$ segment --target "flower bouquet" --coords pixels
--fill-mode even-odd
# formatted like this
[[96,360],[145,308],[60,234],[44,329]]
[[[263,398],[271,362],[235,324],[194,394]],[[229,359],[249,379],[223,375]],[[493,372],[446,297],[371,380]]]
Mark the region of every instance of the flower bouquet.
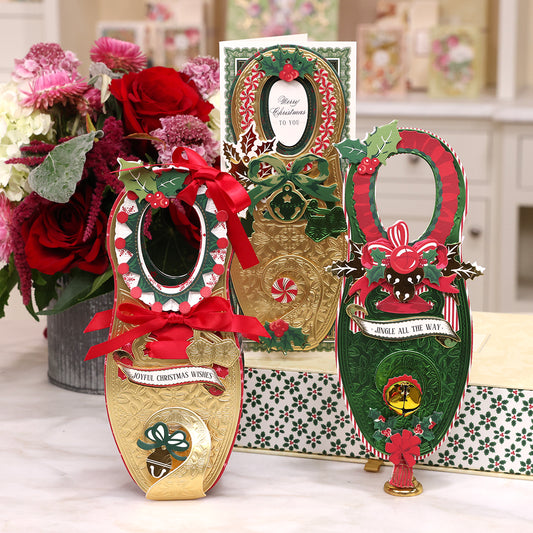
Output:
[[[0,86],[0,282],[0,318],[4,312],[11,290],[18,285],[24,305],[35,318],[40,314],[57,313],[85,300],[113,290],[113,277],[105,247],[106,224],[113,202],[125,185],[117,178],[118,159],[140,160],[153,163],[170,163],[173,150],[178,145],[192,148],[210,164],[216,164],[218,155],[218,111],[209,99],[216,98],[219,87],[219,62],[212,58],[196,58],[185,65],[181,71],[159,66],[147,68],[146,58],[137,45],[102,36],[91,48],[90,78],[84,78],[79,71],[80,63],[75,54],[54,43],[40,43],[32,46],[25,58],[15,60],[11,81]],[[188,220],[179,204],[168,211],[174,220]],[[163,259],[167,247],[154,245],[154,249]],[[193,245],[198,228],[191,227],[189,240]],[[151,227],[147,224],[144,232],[149,239]]]

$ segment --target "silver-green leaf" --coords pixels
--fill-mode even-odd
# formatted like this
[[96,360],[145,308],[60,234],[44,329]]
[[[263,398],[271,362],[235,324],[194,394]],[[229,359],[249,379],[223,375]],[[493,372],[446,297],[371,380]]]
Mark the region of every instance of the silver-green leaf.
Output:
[[86,159],[86,154],[92,149],[95,137],[101,137],[102,131],[94,131],[76,137],[56,146],[46,157],[44,161],[30,172],[28,179],[29,184],[34,191],[42,197],[55,203],[67,203],[74,193],[77,184],[81,178]]

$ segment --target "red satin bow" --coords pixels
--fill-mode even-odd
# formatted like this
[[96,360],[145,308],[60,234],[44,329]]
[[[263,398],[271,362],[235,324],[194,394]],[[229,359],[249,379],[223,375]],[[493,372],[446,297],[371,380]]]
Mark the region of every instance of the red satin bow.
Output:
[[259,261],[251,245],[239,219],[238,213],[249,206],[251,202],[247,192],[237,180],[230,174],[208,166],[205,160],[193,150],[185,147],[177,147],[173,153],[173,165],[189,170],[189,174],[185,181],[186,187],[178,194],[178,198],[191,205],[195,202],[199,186],[206,184],[209,194],[219,211],[224,211],[228,214],[227,227],[228,237],[243,269],[256,265]]
[[[174,312],[156,311],[131,303],[124,303],[119,306],[115,315],[122,322],[136,326],[127,331],[104,342],[90,348],[84,360],[89,360],[112,352],[119,349],[126,344],[146,334],[150,333],[157,338],[157,342],[152,342],[149,348],[149,356],[164,359],[175,359],[186,358],[185,351],[193,334],[193,330],[219,331],[240,333],[246,337],[258,342],[260,337],[269,337],[268,333],[256,318],[234,314],[228,301],[220,297],[214,296],[202,300],[191,308],[189,312],[184,314]],[[85,332],[95,331],[110,326],[110,311],[106,311],[96,314],[87,327]]]

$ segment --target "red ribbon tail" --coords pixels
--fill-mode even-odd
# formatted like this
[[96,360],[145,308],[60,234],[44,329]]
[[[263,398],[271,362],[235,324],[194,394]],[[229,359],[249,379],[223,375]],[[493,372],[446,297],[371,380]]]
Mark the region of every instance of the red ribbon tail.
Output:
[[83,333],[91,332],[103,329],[108,329],[111,327],[113,316],[113,309],[102,311],[95,314],[85,329]]
[[230,213],[227,223],[228,236],[234,251],[243,269],[247,269],[258,264],[259,260],[237,215]]

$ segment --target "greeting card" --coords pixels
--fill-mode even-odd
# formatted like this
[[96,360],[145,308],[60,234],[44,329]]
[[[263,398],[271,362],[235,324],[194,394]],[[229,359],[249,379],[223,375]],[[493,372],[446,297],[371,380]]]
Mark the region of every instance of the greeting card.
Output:
[[359,75],[358,94],[363,95],[403,95],[406,90],[406,79],[405,75],[406,69],[404,34],[403,29],[398,27],[383,27],[376,25],[360,25],[358,31],[359,53]]
[[260,264],[245,271],[234,261],[230,270],[233,287],[240,306],[245,314],[255,315],[272,335],[262,343],[266,350],[311,350],[320,343],[331,329],[335,319],[337,300],[340,293],[340,280],[324,270],[334,257],[340,259],[346,255],[346,224],[342,206],[342,170],[335,144],[354,131],[355,43],[335,43],[277,44],[266,48],[238,47],[233,44],[221,48],[222,65],[225,71],[223,89],[223,165],[248,190],[251,200],[245,223]]
[[479,95],[485,80],[485,66],[484,39],[481,30],[474,26],[442,26],[434,29],[431,35],[431,60],[429,78],[429,95],[439,97],[457,96],[474,97]]
[[[418,459],[427,456],[441,444],[455,420],[466,386],[472,351],[472,327],[465,281],[481,274],[484,269],[462,259],[461,246],[463,225],[467,199],[464,171],[455,153],[442,139],[428,132],[412,129],[398,129],[393,122],[376,129],[363,140],[346,140],[338,145],[339,152],[350,162],[345,193],[347,214],[350,222],[350,254],[348,260],[333,263],[331,271],[345,280],[337,321],[337,360],[342,389],[359,434],[371,453],[394,464],[393,476],[385,487],[387,492],[397,495],[413,495],[421,492],[421,485],[413,478],[413,467]],[[381,166],[392,156],[405,157],[406,153],[426,160],[433,170],[436,189],[435,209],[426,231],[414,240],[407,224],[400,220],[386,228],[381,224],[374,193]]]
[[235,314],[228,299],[226,287],[228,247],[231,243],[244,268],[257,261],[236,214],[250,204],[247,194],[234,178],[211,167],[193,150],[179,147],[175,150],[172,165],[151,165],[121,160],[120,178],[125,190],[117,199],[109,220],[108,249],[115,280],[115,302],[112,311],[96,314],[87,331],[110,327],[109,340],[90,349],[86,359],[106,355],[105,393],[108,415],[115,440],[129,473],[149,499],[165,500],[200,498],[218,481],[228,461],[239,424],[242,401],[242,357],[236,334],[257,340],[268,334],[255,318]]
[[319,40],[328,41],[337,38],[339,10],[339,0],[229,0],[227,5],[226,28],[226,35],[228,39],[241,39],[308,33],[313,40]]

